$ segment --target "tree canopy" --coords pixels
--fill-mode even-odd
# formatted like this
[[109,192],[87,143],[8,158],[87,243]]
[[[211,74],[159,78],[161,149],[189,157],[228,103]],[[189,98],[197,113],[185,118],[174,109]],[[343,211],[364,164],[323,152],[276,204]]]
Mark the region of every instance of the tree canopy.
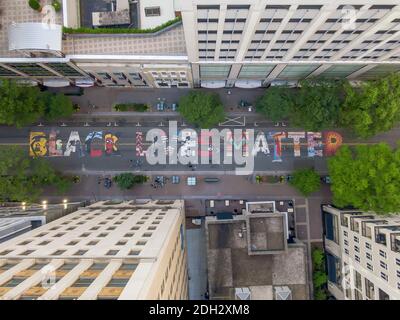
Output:
[[73,104],[70,98],[62,94],[46,93],[45,100],[46,104],[44,118],[47,120],[51,121],[55,120],[59,118],[67,118],[71,116],[74,111]]
[[337,151],[336,155],[328,160],[328,166],[332,184],[331,189],[333,193],[333,202],[336,206],[341,207],[352,206],[365,211],[373,211],[379,214],[383,214],[399,212],[400,204],[400,148],[392,150],[390,146],[384,143],[373,145],[361,145],[351,148],[348,146],[343,146]]
[[340,123],[344,126],[352,129],[357,136],[364,138],[370,137],[378,133],[390,130],[400,118],[400,74],[394,73],[380,79],[363,82],[360,87],[353,87],[348,84],[345,87],[345,100],[341,109],[340,116]]
[[148,178],[146,176],[140,175],[134,175],[131,173],[123,173],[114,177],[113,179],[117,184],[120,189],[125,190],[131,189],[134,185],[139,184],[141,184],[146,182]]
[[29,158],[23,149],[15,146],[10,147],[2,147],[0,154],[0,201],[24,201],[33,202],[39,198],[43,191],[43,187],[48,186],[54,186],[60,192],[66,192],[70,186],[70,180],[59,175],[44,158]]
[[16,125],[18,128],[32,123],[38,120],[43,115],[45,108],[45,102],[42,98],[40,90],[36,87],[22,86],[17,85],[15,81],[3,80],[0,89],[0,123],[8,125]]
[[333,81],[323,80],[319,81],[311,79],[302,81],[298,92],[295,96],[294,107],[291,113],[291,120],[293,125],[302,127],[306,130],[311,131],[318,131],[329,128],[334,127],[337,123],[339,111],[342,103],[342,95],[343,85],[341,81]]
[[70,98],[62,94],[58,93],[41,92],[38,87],[34,87],[21,85],[11,80],[2,80],[0,87],[0,124],[13,125],[20,127],[32,124],[42,118],[50,121],[59,118],[69,117],[74,111]]
[[305,196],[308,196],[314,192],[318,191],[320,187],[321,184],[319,175],[312,169],[304,169],[296,170],[293,174],[293,179],[289,183]]
[[224,108],[218,94],[214,93],[207,93],[199,91],[192,91],[187,95],[180,98],[179,105],[179,111],[185,120],[194,125],[201,128],[210,128],[216,125],[220,122],[224,120],[225,116]]
[[294,100],[293,93],[286,87],[279,87],[275,86],[268,89],[263,96],[258,99],[255,106],[257,111],[262,114],[267,118],[273,121],[277,121],[284,120],[289,116],[294,104]]

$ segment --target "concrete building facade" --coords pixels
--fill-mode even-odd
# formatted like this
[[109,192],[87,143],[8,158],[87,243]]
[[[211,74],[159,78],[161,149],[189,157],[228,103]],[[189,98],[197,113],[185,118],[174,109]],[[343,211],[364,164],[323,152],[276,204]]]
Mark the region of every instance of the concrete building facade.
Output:
[[341,1],[319,0],[314,1],[294,0],[275,1],[267,0],[193,0],[182,2],[182,14],[188,58],[192,65],[194,85],[211,88],[222,87],[237,87],[248,88],[264,86],[272,83],[294,81],[310,77],[329,78],[367,79],[375,77],[387,72],[400,70],[399,50],[400,32],[400,6],[397,0],[345,0]]
[[83,300],[106,299],[133,300],[148,299],[188,299],[188,285],[183,201],[140,201],[124,202],[106,201],[93,204],[8,241],[0,244],[0,299],[41,299],[45,300],[64,299],[78,299]]
[[[397,0],[344,0],[340,1],[322,0],[307,1],[303,0],[171,0],[165,1],[142,0],[132,3],[127,0],[113,2],[98,0],[96,6],[103,6],[103,11],[111,15],[128,9],[131,19],[127,26],[142,29],[153,28],[181,15],[183,20],[156,32],[148,33],[73,33],[64,28],[97,28],[92,16],[98,8],[92,6],[90,1],[64,0],[62,12],[52,13],[46,8],[40,13],[31,9],[25,0],[3,0],[0,4],[0,78],[15,78],[25,82],[55,87],[73,85],[84,87],[90,86],[176,88],[200,87],[215,88],[229,87],[252,88],[283,84],[296,85],[299,80],[312,77],[357,80],[370,79],[400,70],[400,5]],[[43,0],[43,4],[50,4],[51,0]],[[100,26],[115,29],[113,25]]]
[[328,289],[336,299],[357,300],[400,300],[400,217],[384,217],[371,213],[367,213],[356,210],[341,210],[329,205],[323,205],[324,238],[328,275]]

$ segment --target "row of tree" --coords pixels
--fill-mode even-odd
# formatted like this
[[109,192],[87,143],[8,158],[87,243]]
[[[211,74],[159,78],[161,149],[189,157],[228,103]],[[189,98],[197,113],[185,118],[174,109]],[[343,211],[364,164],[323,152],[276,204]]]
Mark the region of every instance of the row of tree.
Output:
[[6,147],[1,147],[0,156],[0,202],[9,201],[20,201],[34,202],[41,196],[45,187],[50,186],[55,187],[59,194],[63,194],[68,191],[72,183],[71,178],[63,176],[54,169],[47,161],[42,158],[30,158],[27,154],[25,150],[20,147],[14,146],[8,146]]
[[62,94],[53,93],[40,91],[39,87],[22,86],[11,80],[2,80],[0,87],[0,124],[13,125],[20,127],[31,124],[41,119],[52,121],[58,118],[65,118],[71,116],[74,111],[70,98]]
[[266,92],[256,103],[256,110],[273,121],[289,120],[292,125],[300,127],[310,131],[318,131],[335,127],[343,127],[351,129],[356,135],[362,138],[368,138],[378,133],[390,130],[400,118],[400,74],[394,73],[380,79],[362,82],[359,86],[353,86],[346,80],[319,80],[313,79],[301,81],[299,88],[293,89],[282,87],[270,87]]
[[[333,204],[341,208],[350,207],[356,208],[367,212],[371,211],[384,215],[398,212],[400,207],[400,147],[393,149],[386,143],[371,145],[360,145],[352,147],[346,145],[341,147],[336,154],[328,160],[328,166],[331,182],[331,190],[333,194]],[[293,180],[289,183],[305,196],[309,196],[310,194],[319,190],[320,186],[319,176],[313,169],[302,169],[294,172]]]

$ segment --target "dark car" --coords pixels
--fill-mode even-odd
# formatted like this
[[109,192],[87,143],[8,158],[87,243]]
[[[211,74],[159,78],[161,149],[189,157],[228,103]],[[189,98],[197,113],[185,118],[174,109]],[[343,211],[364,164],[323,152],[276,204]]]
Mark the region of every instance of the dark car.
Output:
[[104,187],[108,189],[111,188],[112,182],[113,181],[109,178],[105,178],[104,181]]
[[291,175],[287,175],[286,177],[286,181],[289,182],[293,180],[293,176]]
[[321,182],[325,183],[326,184],[331,184],[331,179],[329,175],[325,176],[322,176],[321,178]]

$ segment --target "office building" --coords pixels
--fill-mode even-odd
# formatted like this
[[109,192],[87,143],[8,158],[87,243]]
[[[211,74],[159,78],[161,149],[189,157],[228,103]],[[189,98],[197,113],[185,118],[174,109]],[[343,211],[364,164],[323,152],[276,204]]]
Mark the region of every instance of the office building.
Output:
[[274,200],[265,202],[247,202],[243,214],[230,214],[225,212],[212,216],[206,216],[206,230],[209,295],[212,300],[226,299],[247,300],[309,300],[309,284],[307,272],[307,257],[305,245],[290,235],[288,213],[277,209]]
[[[0,77],[17,79],[34,84],[38,83],[48,86],[66,86],[70,84],[80,86],[180,88],[196,87],[217,88],[229,87],[253,88],[285,84],[296,85],[299,80],[313,77],[319,78],[359,80],[370,79],[400,70],[400,5],[397,0],[344,0],[340,1],[322,0],[307,1],[303,0],[162,0],[141,0],[133,2],[126,0],[108,1],[104,0],[88,1],[64,0],[62,12],[56,13],[51,29],[40,23],[49,14],[36,12],[30,8],[25,0],[3,0],[0,4]],[[119,33],[116,28],[134,28],[140,29],[155,28],[176,18],[175,23],[152,33],[127,34],[123,29]],[[76,30],[81,27],[100,30],[105,28],[105,33],[72,32],[68,27]]]
[[328,276],[328,289],[336,299],[367,300],[400,300],[400,218],[396,216],[391,217],[381,216],[371,213],[362,212],[358,210],[341,210],[329,205],[323,205],[324,223],[324,238]]
[[188,58],[192,65],[194,85],[213,88],[220,87],[235,87],[249,88],[290,82],[311,77],[328,78],[369,79],[393,71],[400,71],[400,5],[398,1],[367,0],[355,1],[345,0],[341,1],[321,0],[306,1],[302,0],[285,0],[281,1],[265,0],[219,0],[182,1],[181,6]]
[[[51,4],[50,0],[41,1],[44,8],[41,13],[31,9],[26,0],[3,0],[0,4],[0,78],[13,78],[32,85],[39,84],[49,87],[60,87],[72,85],[83,87],[89,87],[95,85],[113,87],[178,87],[189,88],[192,84],[190,67],[187,58],[182,25],[179,20],[164,28],[151,33],[124,33],[125,28],[151,29],[173,20],[178,13],[174,11],[174,0],[165,0],[162,5],[156,5],[159,1],[143,0],[134,3],[128,0],[108,1],[104,0],[88,1],[64,0],[61,12],[51,13],[44,5]],[[76,33],[71,31],[79,28],[113,30],[114,33],[95,34],[86,32]]]
[[188,299],[188,291],[184,214],[183,201],[134,201],[128,202],[106,201],[95,203],[45,225],[0,244],[0,299],[41,299],[45,300],[64,299],[79,299],[83,300],[106,299],[135,300],[140,299]]

